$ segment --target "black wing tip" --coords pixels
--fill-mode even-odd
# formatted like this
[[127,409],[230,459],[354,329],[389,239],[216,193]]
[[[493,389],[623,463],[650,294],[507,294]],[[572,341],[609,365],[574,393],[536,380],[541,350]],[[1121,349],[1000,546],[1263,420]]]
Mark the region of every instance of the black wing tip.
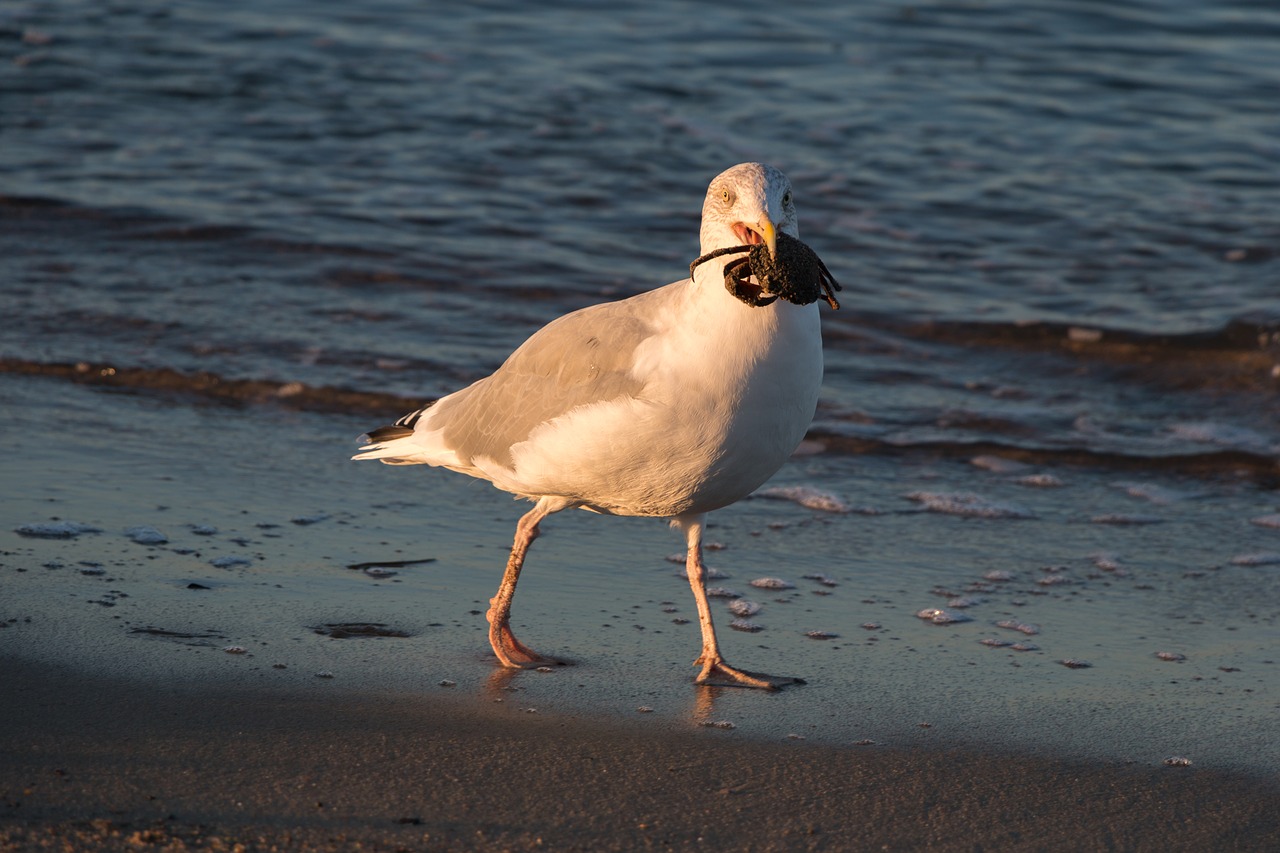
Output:
[[379,427],[359,437],[366,444],[383,443],[413,435],[414,430],[397,424]]
[[400,418],[395,422],[394,426],[401,427],[414,428],[423,415],[437,402],[433,401],[419,409],[409,413]]

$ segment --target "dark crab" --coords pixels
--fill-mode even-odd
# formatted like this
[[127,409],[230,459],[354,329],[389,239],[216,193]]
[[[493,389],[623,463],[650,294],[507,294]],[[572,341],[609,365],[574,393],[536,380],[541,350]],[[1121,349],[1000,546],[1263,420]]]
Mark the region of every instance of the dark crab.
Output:
[[[810,304],[821,297],[834,309],[840,308],[833,292],[842,289],[823,262],[809,246],[784,233],[777,233],[775,257],[764,243],[723,248],[697,258],[690,266],[690,274],[700,263],[728,254],[747,252],[747,256],[731,260],[725,267],[725,285],[731,294],[748,305],[760,307],[770,304],[780,297],[798,305]],[[755,283],[749,281],[754,275]]]

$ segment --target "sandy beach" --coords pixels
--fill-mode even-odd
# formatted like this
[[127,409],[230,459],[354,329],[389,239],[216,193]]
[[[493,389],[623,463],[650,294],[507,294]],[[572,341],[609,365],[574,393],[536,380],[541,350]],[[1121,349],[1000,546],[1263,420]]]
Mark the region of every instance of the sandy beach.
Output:
[[730,731],[656,732],[556,715],[514,714],[464,699],[378,694],[149,688],[5,660],[1,666],[0,850],[614,850],[661,849],[754,850],[1273,850],[1280,846],[1280,794],[1272,782],[1188,768],[1092,765],[988,753],[757,743]]

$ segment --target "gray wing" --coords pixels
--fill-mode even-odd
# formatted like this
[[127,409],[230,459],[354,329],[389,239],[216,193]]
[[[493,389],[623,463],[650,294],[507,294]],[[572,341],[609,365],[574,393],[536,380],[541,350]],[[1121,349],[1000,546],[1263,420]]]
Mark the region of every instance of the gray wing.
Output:
[[465,461],[485,456],[508,468],[513,464],[511,448],[526,439],[538,426],[582,406],[640,394],[645,382],[632,374],[633,356],[640,344],[655,333],[646,311],[653,297],[667,289],[663,288],[623,301],[592,306],[561,317],[538,331],[513,353],[495,373],[454,394],[444,398],[422,414],[430,416],[426,429],[442,431],[443,442]]

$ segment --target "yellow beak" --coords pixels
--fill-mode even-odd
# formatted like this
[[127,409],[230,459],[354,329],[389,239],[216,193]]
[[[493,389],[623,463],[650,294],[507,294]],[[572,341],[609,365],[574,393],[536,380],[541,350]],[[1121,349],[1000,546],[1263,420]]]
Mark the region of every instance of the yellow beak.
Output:
[[769,250],[771,257],[776,259],[776,249],[777,237],[775,228],[772,222],[766,217],[759,222],[757,226],[758,233],[760,234]]

